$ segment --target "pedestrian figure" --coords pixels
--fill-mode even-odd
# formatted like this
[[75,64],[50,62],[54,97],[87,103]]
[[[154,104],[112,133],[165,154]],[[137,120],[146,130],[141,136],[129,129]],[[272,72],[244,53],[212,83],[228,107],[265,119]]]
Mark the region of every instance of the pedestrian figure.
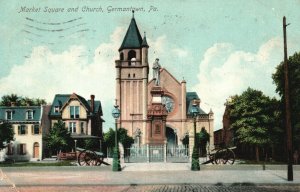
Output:
[[299,155],[298,150],[295,150],[293,156],[294,160],[294,164],[298,164]]

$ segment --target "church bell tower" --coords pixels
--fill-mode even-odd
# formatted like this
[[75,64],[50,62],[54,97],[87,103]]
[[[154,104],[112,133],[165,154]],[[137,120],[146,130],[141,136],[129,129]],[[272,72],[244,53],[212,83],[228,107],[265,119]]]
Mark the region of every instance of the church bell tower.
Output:
[[125,36],[121,45],[119,49],[119,60],[115,60],[116,74],[116,96],[117,102],[120,107],[121,113],[119,124],[119,127],[124,128],[128,131],[128,134],[134,136],[136,132],[142,132],[141,144],[145,143],[147,113],[148,91],[148,75],[149,71],[148,60],[148,49],[149,47],[147,43],[146,36],[142,37],[137,26],[134,16],[134,11],[133,16]]

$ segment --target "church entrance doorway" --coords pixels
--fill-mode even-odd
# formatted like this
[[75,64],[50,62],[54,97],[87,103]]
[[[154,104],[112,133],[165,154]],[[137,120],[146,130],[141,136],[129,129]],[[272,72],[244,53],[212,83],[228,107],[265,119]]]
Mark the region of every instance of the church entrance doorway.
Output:
[[166,131],[167,145],[169,147],[173,147],[177,146],[177,135],[175,130],[177,129],[173,129],[169,127],[166,127]]
[[179,145],[178,144],[177,129],[173,129],[167,126],[166,129],[167,146],[166,155],[167,162],[187,162],[189,161],[188,148],[185,147],[187,146]]

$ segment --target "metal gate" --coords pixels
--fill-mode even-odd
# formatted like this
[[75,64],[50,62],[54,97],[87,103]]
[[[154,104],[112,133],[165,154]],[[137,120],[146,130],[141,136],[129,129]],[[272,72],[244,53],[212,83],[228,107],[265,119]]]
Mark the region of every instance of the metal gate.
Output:
[[125,149],[124,160],[125,162],[130,163],[147,162],[148,158],[147,157],[147,146],[145,145],[143,146],[139,146],[141,147],[135,146],[131,146],[133,147],[127,148]]
[[168,147],[165,145],[144,145],[139,147],[137,146],[133,146],[124,150],[124,161],[128,163],[150,162],[188,162],[189,160],[188,148],[184,146],[176,146]]
[[177,146],[167,147],[167,162],[189,162],[189,157],[188,148],[182,145]]
[[164,145],[150,145],[149,148],[149,162],[164,162]]

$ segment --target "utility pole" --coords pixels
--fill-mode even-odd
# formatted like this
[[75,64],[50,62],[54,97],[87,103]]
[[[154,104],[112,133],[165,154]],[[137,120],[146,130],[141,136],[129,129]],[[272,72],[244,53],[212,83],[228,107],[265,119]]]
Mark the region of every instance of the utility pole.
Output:
[[288,70],[287,51],[286,32],[286,27],[290,24],[286,24],[286,18],[284,15],[283,20],[283,25],[284,45],[284,73],[285,85],[284,83],[285,89],[285,104],[286,122],[286,126],[287,138],[286,136],[287,142],[288,162],[288,169],[287,171],[288,181],[293,181],[293,174],[292,155],[292,134],[291,123],[290,106],[289,89],[288,74]]

